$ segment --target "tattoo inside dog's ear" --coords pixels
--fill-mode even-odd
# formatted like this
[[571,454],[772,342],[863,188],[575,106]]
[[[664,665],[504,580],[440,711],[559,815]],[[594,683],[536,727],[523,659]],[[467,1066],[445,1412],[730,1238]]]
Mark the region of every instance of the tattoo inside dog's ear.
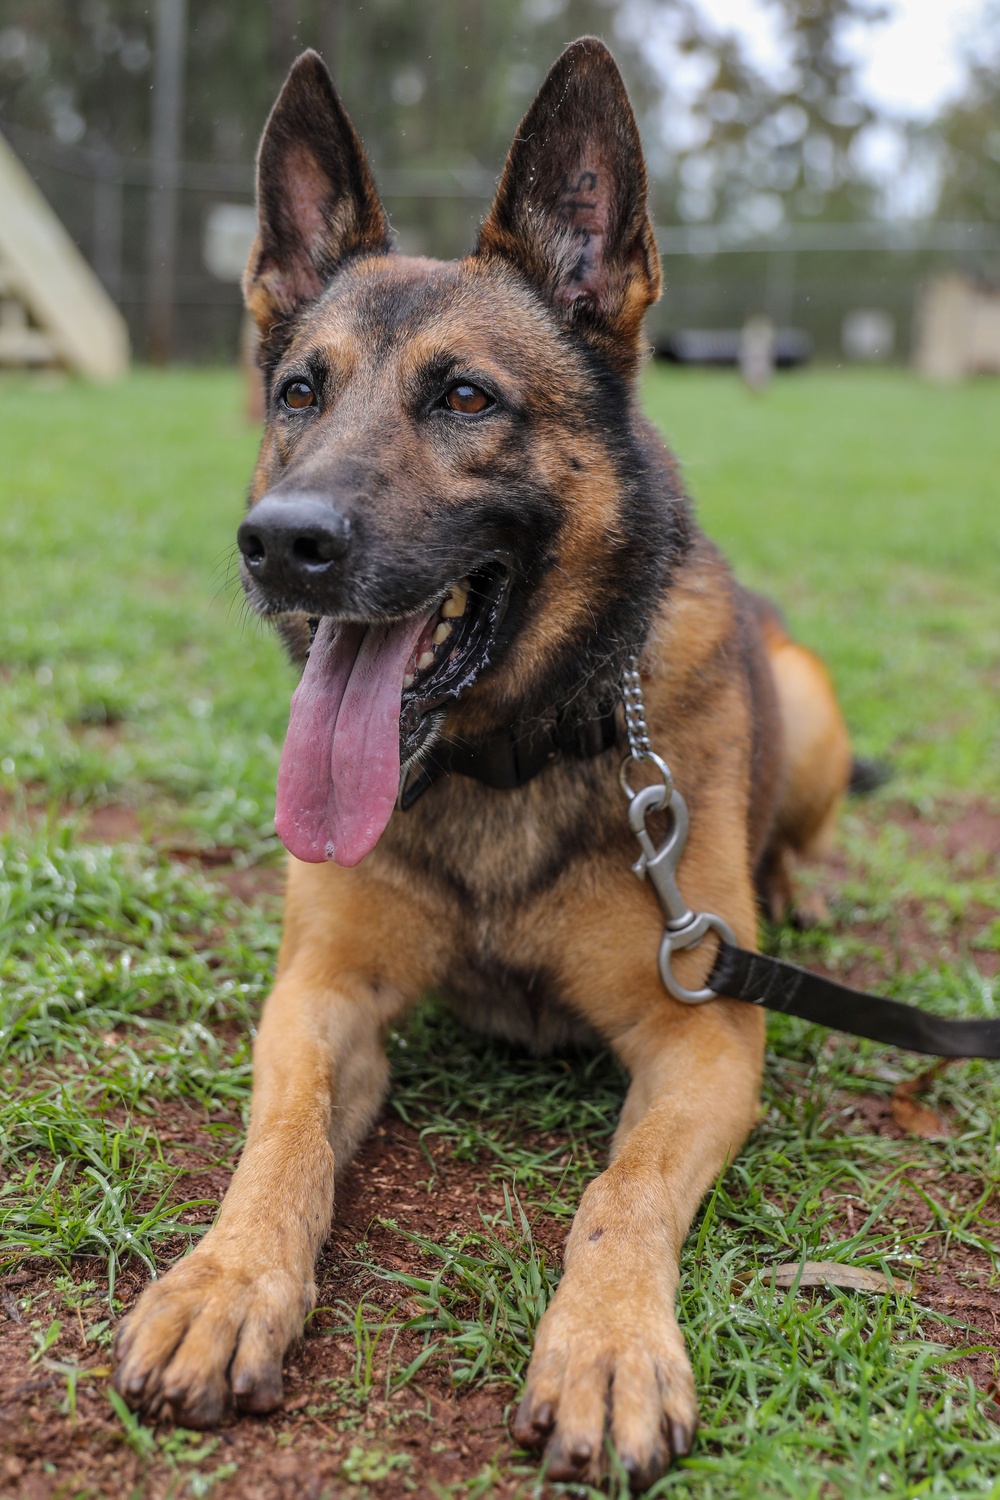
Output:
[[639,332],[644,311],[660,295],[660,261],[646,204],[647,180],[639,133],[621,75],[609,50],[596,38],[583,38],[570,45],[554,65],[519,128],[508,157],[493,207],[481,230],[476,254],[511,261],[550,300],[564,318],[601,347],[613,364],[627,372],[633,368],[639,353]]
[[390,231],[360,141],[338,97],[325,64],[315,52],[307,51],[297,59],[267,122],[259,150],[257,172],[258,232],[244,278],[244,296],[266,343],[303,307],[317,298],[337,266],[346,256],[360,252],[383,253],[390,249]]

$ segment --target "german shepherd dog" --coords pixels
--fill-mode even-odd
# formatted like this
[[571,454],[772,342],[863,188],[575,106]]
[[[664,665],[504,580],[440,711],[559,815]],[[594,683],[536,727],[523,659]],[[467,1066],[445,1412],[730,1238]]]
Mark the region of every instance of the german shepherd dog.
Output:
[[[330,1226],[336,1179],[371,1125],[389,1083],[383,1035],[429,989],[451,998],[468,1022],[539,1051],[582,1037],[611,1047],[631,1079],[607,1168],[587,1187],[567,1241],[563,1280],[543,1319],[513,1430],[520,1443],[543,1449],[550,1479],[598,1479],[611,1444],[635,1486],[648,1484],[695,1438],[696,1391],[674,1309],[680,1250],[702,1195],[739,1149],[758,1116],[765,1020],[759,1008],[721,998],[694,1006],[671,999],[656,971],[663,913],[630,867],[636,852],[618,776],[625,741],[595,754],[558,751],[532,779],[501,787],[464,773],[440,776],[407,811],[398,796],[437,752],[529,739],[547,725],[563,745],[615,712],[626,662],[638,654],[649,729],[691,811],[679,882],[693,908],[721,915],[741,945],[754,947],[759,893],[774,906],[785,901],[787,851],[812,849],[828,834],[851,770],[847,735],[823,664],[788,638],[775,611],[741,588],[694,520],[674,462],[636,402],[642,318],[661,285],[638,128],[614,59],[599,40],[580,39],[558,59],[519,128],[474,253],[449,264],[395,253],[366,158],[318,55],[298,59],[267,123],[259,154],[259,229],[244,284],[259,329],[268,418],[239,541],[245,590],[259,614],[277,621],[302,671],[278,776],[277,829],[292,855],[277,979],[259,1024],[249,1138],[216,1222],[197,1247],[143,1295],[118,1332],[116,1387],[134,1409],[202,1429],[235,1412],[268,1412],[282,1401],[282,1361],[314,1299],[314,1262]],[[713,937],[675,959],[681,984],[703,986],[715,952]]]

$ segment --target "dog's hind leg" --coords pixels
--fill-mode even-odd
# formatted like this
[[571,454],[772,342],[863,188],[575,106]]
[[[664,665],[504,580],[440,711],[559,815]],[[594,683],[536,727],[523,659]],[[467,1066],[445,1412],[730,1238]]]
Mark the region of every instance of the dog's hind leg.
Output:
[[[351,935],[357,911],[341,911],[339,923],[332,923],[330,908],[295,899],[294,877],[286,912],[286,935],[277,983],[266,1004],[254,1048],[255,1075],[251,1119],[246,1147],[215,1224],[196,1248],[159,1281],[149,1286],[118,1332],[115,1385],[127,1402],[153,1419],[163,1414],[188,1427],[210,1427],[234,1409],[253,1412],[272,1410],[282,1399],[282,1356],[300,1332],[314,1297],[314,1261],[330,1225],[335,1177],[370,1125],[386,1089],[388,1069],[383,1046],[384,1029],[404,1005],[401,991],[389,982],[372,983],[358,977],[357,946],[332,936],[331,929]],[[297,867],[298,886],[325,878]]]
[[757,871],[757,881],[767,915],[782,921],[791,907],[803,926],[823,914],[821,905],[793,899],[788,867],[789,852],[813,856],[826,852],[832,840],[840,807],[851,773],[851,750],[849,738],[830,677],[822,661],[812,652],[795,642],[774,621],[765,623],[764,634],[768,658],[777,691],[783,742],[783,774],[777,814],[768,849]]
[[687,1008],[655,993],[646,1017],[615,1042],[616,1050],[631,1071],[632,1082],[614,1144],[612,1164],[586,1189],[568,1240],[563,1281],[542,1321],[514,1433],[526,1446],[546,1445],[546,1476],[561,1480],[598,1479],[606,1467],[603,1449],[606,1432],[634,1488],[651,1484],[672,1457],[689,1452],[696,1427],[696,1401],[691,1369],[674,1311],[680,1250],[702,1196],[731,1159],[757,1119],[765,1018],[757,1010],[725,1001]]

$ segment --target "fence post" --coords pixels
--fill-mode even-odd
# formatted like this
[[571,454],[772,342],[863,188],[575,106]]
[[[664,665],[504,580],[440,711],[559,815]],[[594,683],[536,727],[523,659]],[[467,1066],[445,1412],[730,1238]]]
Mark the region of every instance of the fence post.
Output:
[[776,327],[786,327],[792,324],[795,300],[796,267],[797,257],[794,249],[772,249],[766,257],[766,278],[764,300],[764,307]]
[[183,115],[184,60],[186,49],[186,0],[156,0],[155,45],[152,117],[151,186],[147,249],[148,305],[147,335],[149,356],[154,363],[168,364],[172,353],[178,231],[179,177]]
[[92,262],[94,270],[112,299],[119,302],[122,294],[124,203],[124,185],[120,157],[108,144],[103,144],[91,154],[94,171],[92,237]]

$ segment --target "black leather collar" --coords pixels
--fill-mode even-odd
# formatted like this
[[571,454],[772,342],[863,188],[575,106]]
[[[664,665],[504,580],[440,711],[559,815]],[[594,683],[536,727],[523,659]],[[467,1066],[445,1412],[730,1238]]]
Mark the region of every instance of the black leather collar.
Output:
[[566,723],[559,718],[544,720],[518,733],[512,729],[475,744],[446,740],[438,742],[426,756],[419,770],[409,779],[400,796],[400,808],[407,811],[442,775],[457,774],[474,779],[496,789],[513,789],[523,786],[560,757],[592,758],[611,748],[616,743],[617,731],[615,707],[584,722]]

